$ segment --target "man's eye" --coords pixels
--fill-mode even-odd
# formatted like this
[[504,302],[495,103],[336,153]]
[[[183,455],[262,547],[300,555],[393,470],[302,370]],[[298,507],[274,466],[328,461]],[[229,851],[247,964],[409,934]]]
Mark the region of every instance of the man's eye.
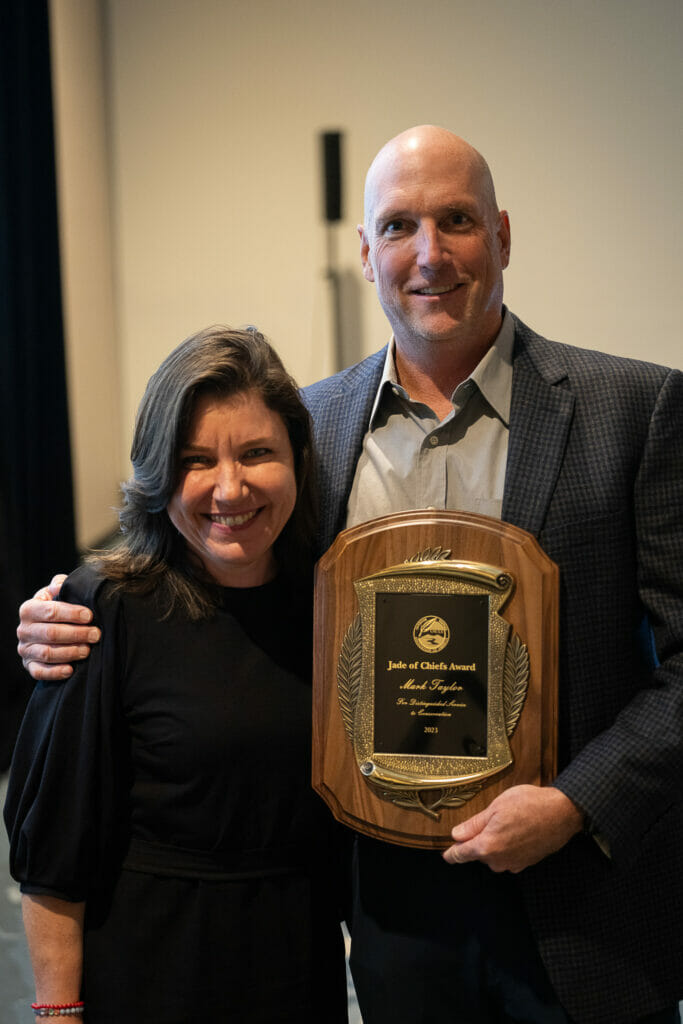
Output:
[[448,218],[450,223],[454,226],[463,226],[469,222],[469,217],[464,213],[455,211],[451,213]]
[[395,233],[401,231],[405,226],[405,222],[400,219],[395,219],[386,223],[384,230],[388,234]]

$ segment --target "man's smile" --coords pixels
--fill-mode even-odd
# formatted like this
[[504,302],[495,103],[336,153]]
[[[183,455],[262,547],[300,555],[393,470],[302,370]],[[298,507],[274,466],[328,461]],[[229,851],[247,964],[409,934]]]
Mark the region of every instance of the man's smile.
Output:
[[453,292],[459,288],[461,284],[457,283],[453,285],[446,285],[438,287],[427,287],[416,289],[412,292],[415,294],[430,296],[437,296]]

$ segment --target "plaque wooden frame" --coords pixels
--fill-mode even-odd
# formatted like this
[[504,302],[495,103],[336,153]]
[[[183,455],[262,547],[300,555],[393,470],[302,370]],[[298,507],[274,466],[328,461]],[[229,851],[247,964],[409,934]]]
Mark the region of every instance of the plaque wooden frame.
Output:
[[[549,783],[557,773],[558,646],[559,638],[559,571],[529,532],[490,517],[460,512],[427,510],[405,512],[376,519],[342,532],[316,566],[314,612],[313,720],[312,785],[341,822],[362,833],[400,845],[439,849],[450,845],[452,827],[486,807],[504,788],[523,783],[542,785]],[[500,570],[500,579],[512,582],[500,614],[510,627],[509,636],[520,638],[528,657],[523,703],[507,733],[512,763],[494,771],[471,796],[464,775],[452,791],[466,794],[458,806],[440,806],[433,812],[431,794],[426,807],[399,806],[363,775],[350,735],[349,710],[345,707],[342,666],[352,625],[360,622],[356,583],[391,568],[400,576],[402,563],[431,560],[430,567],[437,574],[445,559],[487,570]]]

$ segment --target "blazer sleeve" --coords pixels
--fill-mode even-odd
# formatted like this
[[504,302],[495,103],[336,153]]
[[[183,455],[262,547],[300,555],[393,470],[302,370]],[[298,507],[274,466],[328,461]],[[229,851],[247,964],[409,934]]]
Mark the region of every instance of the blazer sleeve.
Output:
[[[645,614],[642,634],[645,646],[650,642],[650,671],[645,674],[644,685],[618,711],[612,723],[587,744],[559,775],[555,784],[584,809],[595,832],[607,840],[613,859],[626,865],[636,857],[646,836],[671,814],[680,816],[683,793],[683,373],[673,370],[666,375],[653,408],[646,440],[635,475],[633,529],[640,601]],[[619,602],[619,566],[615,566],[612,600]],[[599,676],[589,681],[592,686],[602,686]]]
[[108,596],[91,569],[81,568],[69,577],[62,590],[62,599],[90,607],[103,634],[100,644],[94,646],[89,659],[76,665],[73,675],[63,684],[37,684],[29,703],[14,753],[4,814],[10,840],[10,871],[25,892],[52,894],[68,900],[82,901],[108,877],[122,850],[127,832],[127,798],[129,771],[127,733],[121,705],[120,688],[122,669],[122,626],[120,602]]

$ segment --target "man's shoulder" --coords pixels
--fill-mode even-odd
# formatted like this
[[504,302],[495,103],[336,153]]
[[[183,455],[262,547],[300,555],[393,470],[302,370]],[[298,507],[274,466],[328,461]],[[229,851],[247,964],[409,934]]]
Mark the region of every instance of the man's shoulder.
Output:
[[302,389],[303,398],[308,407],[312,410],[328,400],[332,395],[345,393],[352,394],[359,389],[363,389],[371,385],[377,386],[381,375],[386,355],[386,346],[361,361],[333,375],[307,386]]
[[679,376],[681,372],[659,364],[626,356],[620,356],[594,348],[579,346],[547,338],[534,331],[514,315],[515,331],[515,359],[529,360],[543,377],[557,380],[566,377],[575,382],[587,383],[594,381],[634,382],[657,387],[670,375]]

